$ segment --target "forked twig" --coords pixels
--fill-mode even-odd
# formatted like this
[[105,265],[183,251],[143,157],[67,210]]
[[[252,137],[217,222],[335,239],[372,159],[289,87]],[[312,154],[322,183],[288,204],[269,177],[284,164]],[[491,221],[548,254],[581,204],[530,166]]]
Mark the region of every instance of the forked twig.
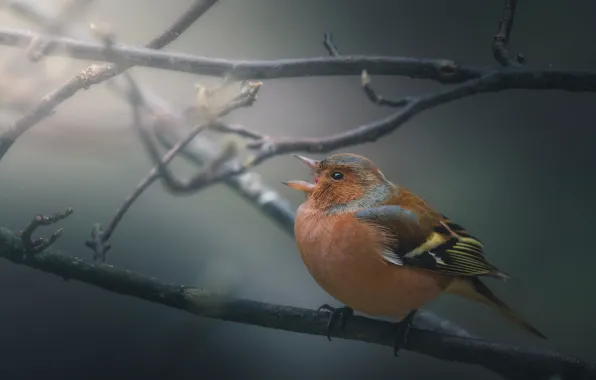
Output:
[[55,213],[49,216],[45,216],[40,214],[34,216],[30,223],[19,233],[23,246],[28,253],[38,253],[50,247],[60,236],[63,231],[61,227],[51,234],[49,238],[41,237],[37,239],[33,240],[32,235],[40,226],[45,226],[52,225],[70,216],[74,211],[71,207],[62,212]]

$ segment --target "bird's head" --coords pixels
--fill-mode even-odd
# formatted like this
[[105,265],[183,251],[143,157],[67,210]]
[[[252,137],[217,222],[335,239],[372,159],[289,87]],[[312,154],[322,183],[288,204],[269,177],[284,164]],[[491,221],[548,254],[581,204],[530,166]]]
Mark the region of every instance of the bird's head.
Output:
[[365,198],[370,198],[385,196],[386,191],[379,191],[388,187],[388,182],[382,173],[371,160],[359,155],[346,153],[332,155],[320,161],[302,156],[294,155],[306,165],[311,171],[314,183],[303,181],[292,181],[282,182],[288,186],[306,193],[309,200],[315,207],[326,208],[333,206],[353,203]]

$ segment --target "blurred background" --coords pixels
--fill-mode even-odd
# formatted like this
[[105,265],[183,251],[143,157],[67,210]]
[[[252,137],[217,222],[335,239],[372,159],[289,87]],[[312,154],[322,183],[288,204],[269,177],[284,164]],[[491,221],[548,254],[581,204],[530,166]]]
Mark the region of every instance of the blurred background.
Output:
[[[589,239],[594,230],[596,156],[593,149],[596,94],[517,90],[471,97],[426,111],[383,140],[343,150],[365,155],[376,161],[389,179],[417,192],[442,212],[466,227],[485,243],[490,260],[517,279],[506,283],[489,281],[495,291],[550,338],[545,342],[535,340],[483,306],[445,295],[427,307],[484,337],[528,346],[545,347],[588,359],[596,357],[594,254]],[[396,360],[390,348],[339,339],[334,340],[205,319],[0,261],[0,379],[92,379],[115,378],[174,379],[218,378],[242,379],[417,378],[499,379],[482,368],[444,362],[406,351]],[[502,0],[485,1],[289,0],[222,0],[165,50],[232,59],[261,60],[327,55],[322,43],[324,31],[333,31],[340,53],[452,58],[474,66],[494,65],[490,46],[501,14]],[[136,202],[114,234],[108,263],[170,282],[199,286],[255,300],[311,308],[326,302],[338,304],[316,285],[306,270],[290,236],[222,184],[190,196],[173,196],[156,183]],[[80,93],[57,108],[57,112],[22,136],[0,163],[0,226],[21,229],[36,212],[48,214],[74,206],[75,214],[59,224],[66,231],[55,247],[89,260],[92,252],[83,246],[95,222],[106,223],[152,166],[130,128],[130,108],[102,84]],[[273,136],[317,137],[343,131],[387,115],[392,111],[371,105],[361,91],[359,76],[349,77],[283,79],[265,82],[257,103],[226,118]],[[529,65],[595,70],[596,2],[527,0],[519,5],[509,50],[524,54]],[[19,113],[91,62],[46,56],[39,64],[28,61],[23,50],[0,46],[0,131],[18,117]],[[92,23],[109,25],[122,43],[142,45],[165,29],[190,6],[192,0],[96,0],[78,20],[80,31]],[[135,78],[180,110],[194,103],[195,83],[215,83],[214,79],[151,69],[133,68]],[[296,208],[304,197],[282,186],[281,180],[309,178],[306,169],[288,155],[261,164],[256,170]],[[386,96],[417,95],[440,88],[435,82],[373,76],[373,86]],[[14,13],[6,0],[0,3],[1,26],[41,30]],[[60,0],[26,1],[51,13],[61,9]],[[177,164],[181,177],[194,172],[188,166]]]

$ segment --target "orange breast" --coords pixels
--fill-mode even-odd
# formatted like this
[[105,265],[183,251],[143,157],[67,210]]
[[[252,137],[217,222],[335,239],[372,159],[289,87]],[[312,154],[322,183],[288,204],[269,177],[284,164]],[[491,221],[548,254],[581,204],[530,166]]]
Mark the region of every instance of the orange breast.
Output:
[[451,278],[416,268],[398,266],[385,262],[381,256],[383,237],[382,233],[358,221],[350,215],[339,215],[327,216],[319,211],[311,209],[305,204],[299,208],[296,218],[295,229],[297,244],[304,263],[315,280],[325,291],[342,303],[358,311],[373,316],[393,317],[401,320],[410,310],[419,308],[440,294]]

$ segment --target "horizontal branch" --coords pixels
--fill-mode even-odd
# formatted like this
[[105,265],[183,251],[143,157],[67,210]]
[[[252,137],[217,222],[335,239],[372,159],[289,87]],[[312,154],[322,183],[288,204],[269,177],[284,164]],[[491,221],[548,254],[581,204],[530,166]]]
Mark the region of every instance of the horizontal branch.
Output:
[[[87,60],[112,61],[116,55],[123,64],[179,71],[189,73],[223,77],[228,75],[237,79],[269,79],[314,76],[360,75],[363,70],[367,70],[369,74],[402,76],[435,80],[444,83],[458,83],[471,79],[478,78],[490,72],[493,68],[479,68],[460,65],[449,59],[420,59],[416,58],[354,55],[297,59],[286,59],[270,61],[241,61],[202,57],[186,54],[164,52],[118,44],[106,51],[105,45],[80,41],[68,38],[56,38],[50,41],[60,49],[53,49],[52,54],[67,55],[74,58]],[[543,68],[530,68],[521,67],[508,69],[510,80],[521,83],[512,87],[526,88],[524,83],[535,83],[534,76],[545,78],[546,84],[529,88],[549,88],[576,91],[596,91],[596,72],[591,71]],[[0,28],[0,44],[14,46],[25,45],[38,36],[35,32],[5,28]],[[92,86],[94,78],[89,78],[88,84]]]
[[[91,263],[50,249],[34,255],[26,255],[21,240],[12,231],[0,227],[0,256],[16,263],[57,275],[65,279],[77,280],[116,293],[126,295],[182,310],[198,316],[313,335],[326,335],[327,316],[314,310],[272,304],[230,297],[213,293],[203,289],[163,283],[155,279],[103,264]],[[411,331],[405,349],[441,359],[479,365],[514,379],[541,378],[558,375],[565,379],[592,379],[596,374],[596,364],[549,351],[524,348],[482,340],[449,335],[437,331],[423,330],[415,326]],[[392,323],[363,317],[354,317],[343,331],[332,332],[334,337],[392,346]]]
[[[269,79],[314,76],[359,75],[366,68],[371,74],[400,75],[415,78],[433,79],[443,83],[455,83],[479,77],[485,73],[484,69],[460,66],[454,61],[443,59],[421,59],[402,57],[364,56],[320,57],[301,59],[286,59],[270,61],[241,61],[202,57],[181,53],[162,52],[150,49],[116,44],[107,51],[105,45],[57,37],[48,41],[53,50],[50,54],[67,56],[78,59],[112,62],[115,56],[121,62],[128,65],[149,67],[203,75],[223,77],[229,75],[236,80],[249,79]],[[0,45],[17,46],[25,46],[40,35],[31,31],[8,28],[0,28]]]

